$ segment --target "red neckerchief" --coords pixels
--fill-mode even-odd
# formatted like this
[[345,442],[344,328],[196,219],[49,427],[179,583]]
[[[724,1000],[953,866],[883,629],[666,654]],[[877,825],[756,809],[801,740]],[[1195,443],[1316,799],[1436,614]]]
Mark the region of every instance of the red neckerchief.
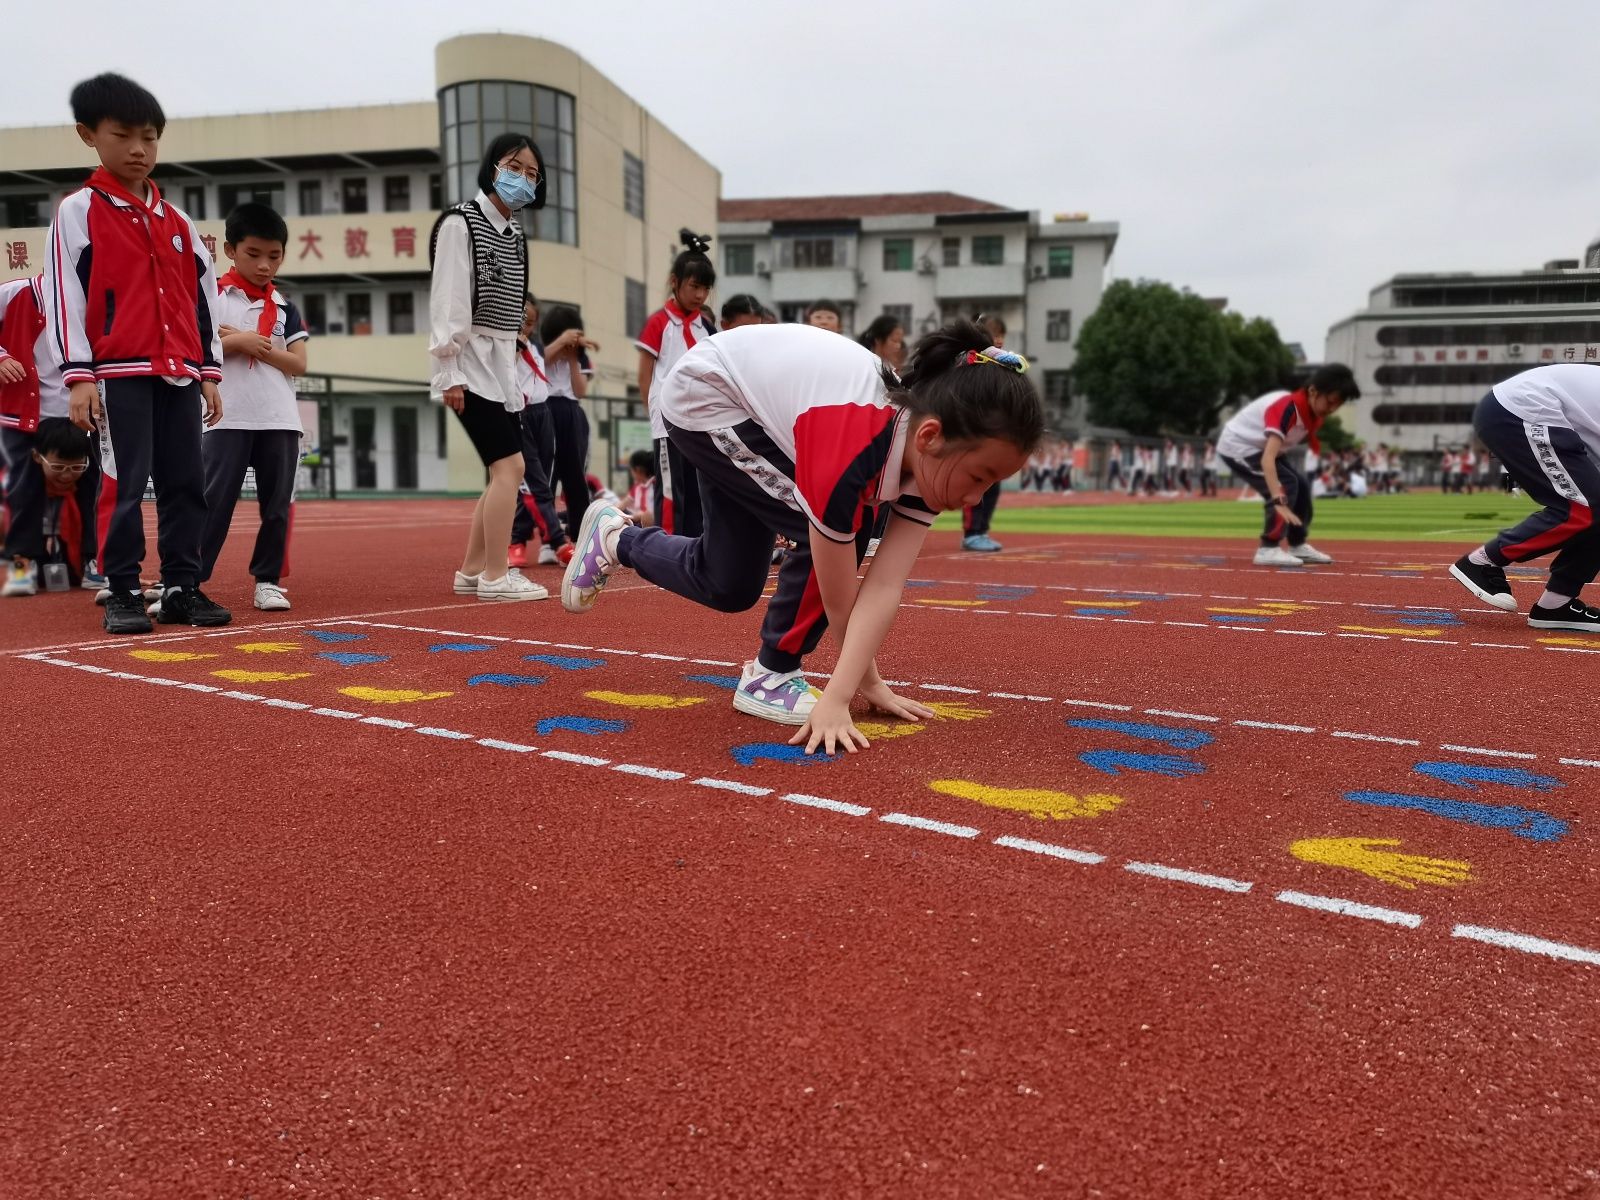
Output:
[[548,379],[545,373],[541,368],[530,347],[523,343],[520,353],[523,359],[539,380],[548,386]]
[[1321,444],[1316,434],[1323,422],[1323,418],[1315,415],[1310,406],[1309,399],[1305,390],[1294,392],[1292,399],[1298,414],[1307,431],[1307,442],[1313,453],[1321,455]]
[[273,336],[277,320],[278,312],[273,296],[273,288],[270,282],[265,289],[258,288],[242,276],[236,268],[231,268],[218,281],[219,294],[229,286],[237,287],[252,302],[260,301],[263,305],[261,314],[258,320],[257,333],[267,337]]
[[148,202],[138,197],[127,189],[102,167],[99,167],[91,175],[85,185],[124,202],[137,209],[144,211],[153,211],[161,202],[160,190],[151,178],[145,181],[151,197]]
[[694,327],[700,317],[702,310],[698,308],[691,313],[685,312],[676,302],[674,298],[669,297],[664,307],[669,315],[680,320],[684,330],[684,337],[687,348],[692,349],[696,344],[696,339],[694,335]]

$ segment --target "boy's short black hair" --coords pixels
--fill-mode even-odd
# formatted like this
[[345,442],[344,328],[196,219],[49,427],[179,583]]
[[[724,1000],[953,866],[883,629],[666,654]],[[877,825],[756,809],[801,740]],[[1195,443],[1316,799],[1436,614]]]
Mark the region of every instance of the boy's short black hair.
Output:
[[630,468],[637,470],[641,470],[651,477],[655,477],[655,467],[656,463],[655,456],[650,450],[641,449],[634,452],[630,457]]
[[842,320],[842,311],[838,305],[829,299],[819,299],[811,304],[806,311],[807,320],[816,313],[821,312],[831,313]]
[[89,434],[65,418],[47,418],[40,422],[35,435],[34,449],[42,459],[53,453],[61,460],[85,460],[90,457],[92,449]]
[[246,202],[238,205],[227,215],[225,222],[225,240],[227,244],[237,245],[248,237],[255,237],[267,241],[276,241],[287,247],[288,231],[284,218],[268,205],[254,202]]
[[164,132],[166,118],[159,101],[144,87],[119,74],[107,72],[80,82],[71,90],[70,103],[75,121],[94,131],[106,120],[113,120],[132,127],[152,125],[160,137]]
[[1329,363],[1317,368],[1308,382],[1308,387],[1324,394],[1339,394],[1345,402],[1359,400],[1361,393],[1350,368],[1346,365],[1338,363]]
[[479,189],[488,195],[494,195],[494,185],[499,163],[509,155],[515,154],[525,147],[532,151],[538,167],[539,179],[535,189],[535,198],[526,208],[535,210],[544,208],[546,200],[546,184],[544,159],[538,145],[528,136],[520,133],[506,132],[495,137],[486,147],[477,176]]
[[547,346],[569,330],[583,330],[585,324],[577,307],[565,304],[555,304],[542,314],[539,330],[540,342]]

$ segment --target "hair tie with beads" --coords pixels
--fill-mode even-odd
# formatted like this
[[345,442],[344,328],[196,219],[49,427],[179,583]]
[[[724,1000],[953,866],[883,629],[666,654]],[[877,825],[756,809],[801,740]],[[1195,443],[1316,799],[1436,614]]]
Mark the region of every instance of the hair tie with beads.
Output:
[[1004,367],[1015,371],[1019,374],[1025,373],[1028,367],[1027,360],[1021,355],[996,347],[991,346],[987,351],[969,350],[963,358],[958,360],[958,365],[974,365],[980,363],[988,363]]

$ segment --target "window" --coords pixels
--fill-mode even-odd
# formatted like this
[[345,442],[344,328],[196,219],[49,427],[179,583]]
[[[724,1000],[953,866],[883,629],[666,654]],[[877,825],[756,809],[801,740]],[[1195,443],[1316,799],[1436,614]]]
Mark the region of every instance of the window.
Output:
[[307,331],[314,336],[324,335],[327,331],[327,297],[321,293],[306,293],[301,296],[299,306]]
[[49,224],[49,196],[44,194],[5,196],[4,207],[7,226],[16,228],[41,226]]
[[1385,388],[1399,387],[1458,386],[1490,387],[1539,364],[1526,362],[1484,363],[1469,362],[1434,365],[1408,366],[1381,365],[1374,373],[1376,383]]
[[1476,404],[1386,404],[1375,406],[1371,414],[1374,422],[1381,426],[1420,425],[1458,425],[1467,426],[1472,425]]
[[1072,323],[1070,310],[1047,310],[1046,341],[1051,342],[1070,342],[1072,338]]
[[910,238],[886,238],[883,244],[883,270],[888,271],[908,271],[912,269],[913,261],[913,244]]
[[371,294],[362,292],[347,294],[346,301],[347,330],[351,335],[364,336],[372,334],[372,317]]
[[239,184],[224,184],[218,186],[218,203],[219,215],[223,220],[239,205],[245,203],[257,203],[266,205],[281,214],[284,210],[284,186],[280,183],[259,182]]
[[571,95],[533,84],[491,81],[461,83],[440,91],[441,137],[445,161],[442,198],[445,204],[456,204],[477,194],[477,171],[484,148],[497,134],[511,130],[531,132],[544,155],[546,202],[544,210],[523,210],[518,218],[529,237],[572,245],[578,245],[578,200],[574,101]]
[[911,331],[912,311],[912,305],[908,304],[883,305],[882,314],[895,320],[909,337]]
[[342,212],[348,214],[368,212],[367,179],[363,178],[346,178],[341,182]]
[[1071,372],[1066,370],[1045,370],[1043,374],[1043,388],[1044,400],[1048,404],[1063,408],[1069,405],[1071,400]]
[[630,153],[624,151],[623,160],[623,185],[625,210],[629,215],[640,218],[644,218],[644,170],[642,160]]
[[409,211],[411,206],[411,180],[409,175],[385,176],[384,185],[384,212],[402,212]]
[[998,265],[1004,263],[1004,237],[996,235],[983,235],[972,237],[972,262],[976,265]]
[[203,221],[207,220],[206,205],[206,190],[204,185],[186,185],[183,189],[183,210],[194,221]]
[[628,337],[633,338],[638,336],[642,330],[647,318],[647,301],[645,284],[632,279],[625,279],[625,331]]
[[1069,278],[1073,275],[1074,247],[1070,246],[1052,245],[1048,251],[1048,262],[1047,273],[1050,278]]
[[443,183],[441,174],[436,172],[429,175],[429,205],[431,209],[438,210],[443,209]]
[[731,276],[749,276],[755,274],[754,243],[735,242],[725,244],[723,248],[724,260],[724,273]]
[[389,334],[410,334],[415,332],[414,305],[414,295],[409,291],[395,291],[388,294],[387,299],[389,324],[388,329]]
[[942,256],[943,265],[947,267],[955,267],[960,265],[961,238],[957,237],[947,237],[942,239]]
[[301,180],[298,186],[299,212],[300,216],[320,216],[323,212],[322,180]]
[[436,427],[436,456],[440,459],[446,459],[448,455],[448,423],[446,417],[446,406],[440,405],[437,410]]
[[798,269],[824,269],[850,267],[849,240],[844,238],[822,237],[779,238],[775,244],[779,267]]

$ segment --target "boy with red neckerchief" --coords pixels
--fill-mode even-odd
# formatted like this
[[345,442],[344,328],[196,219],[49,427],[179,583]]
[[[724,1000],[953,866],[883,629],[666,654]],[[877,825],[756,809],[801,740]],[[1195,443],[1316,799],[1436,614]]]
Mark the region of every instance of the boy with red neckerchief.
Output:
[[208,512],[202,542],[200,582],[209,580],[226,539],[247,470],[254,468],[260,523],[249,567],[255,582],[253,604],[262,611],[289,611],[291,604],[281,579],[288,573],[288,547],[303,428],[292,378],[305,373],[307,329],[296,307],[277,290],[273,281],[284,260],[288,231],[282,216],[266,205],[245,202],[226,217],[224,252],[233,264],[220,280],[216,309],[223,350],[223,386],[228,398],[226,415],[202,438]]
[[210,255],[191,220],[163,197],[150,177],[166,118],[157,99],[135,82],[108,72],[76,85],[70,97],[79,137],[101,160],[82,190],[64,199],[50,227],[45,285],[46,331],[61,362],[73,423],[96,432],[103,473],[96,514],[102,570],[110,582],[103,627],[115,635],[151,632],[138,580],[145,552],[142,501],[145,482],[154,479],[163,592],[157,610],[162,623],[213,626],[229,623],[231,615],[200,592],[200,549],[206,511],[200,444],[202,424],[213,425],[221,418],[221,345],[215,318],[216,282]]

